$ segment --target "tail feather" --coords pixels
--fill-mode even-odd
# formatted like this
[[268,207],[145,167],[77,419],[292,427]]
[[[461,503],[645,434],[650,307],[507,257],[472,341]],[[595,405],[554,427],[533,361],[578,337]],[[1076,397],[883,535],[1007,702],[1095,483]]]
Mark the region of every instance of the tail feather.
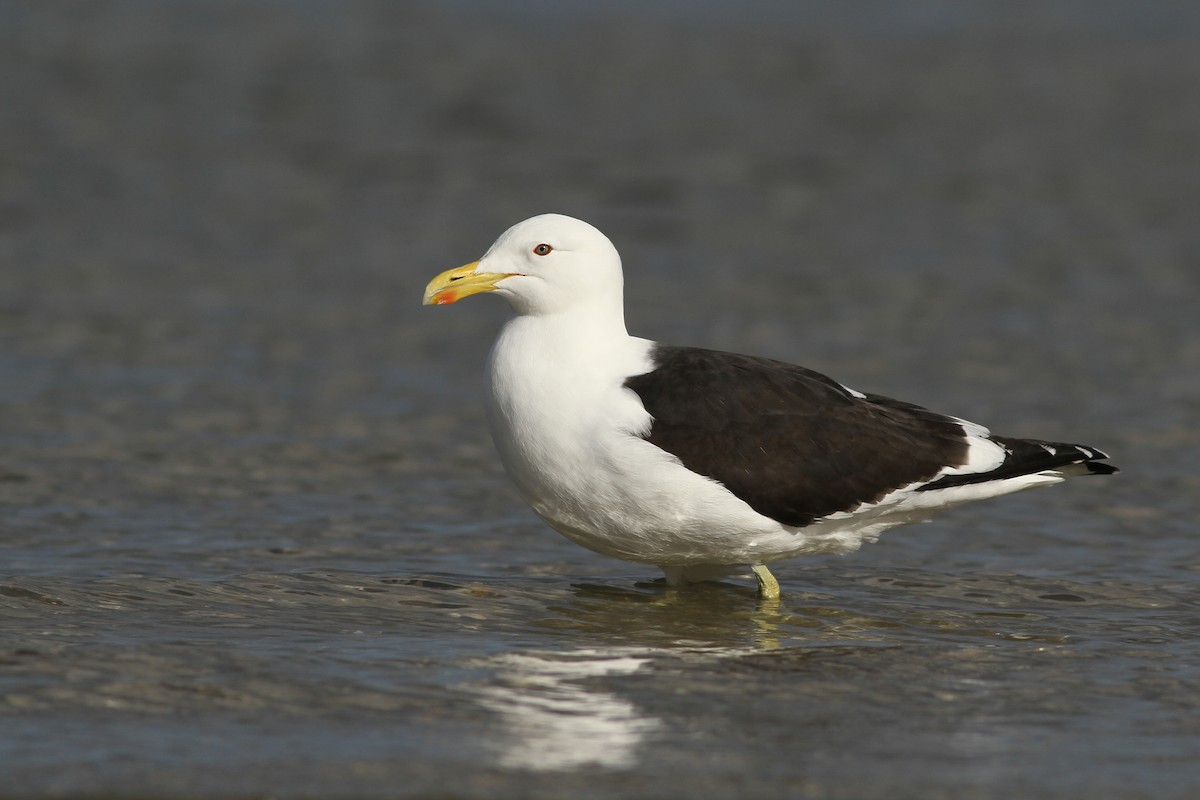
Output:
[[1008,454],[1000,465],[989,471],[977,473],[947,475],[919,487],[919,492],[977,483],[981,483],[1045,472],[1060,472],[1066,474],[1112,474],[1119,471],[1116,467],[1102,461],[1110,457],[1104,452],[1092,447],[1081,445],[997,436],[991,439],[1003,447]]

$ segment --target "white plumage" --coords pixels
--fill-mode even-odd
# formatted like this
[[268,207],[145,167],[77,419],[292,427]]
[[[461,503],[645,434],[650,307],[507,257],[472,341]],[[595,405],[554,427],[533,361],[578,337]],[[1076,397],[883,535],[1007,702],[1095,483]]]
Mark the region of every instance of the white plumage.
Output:
[[[1110,472],[1114,469],[1091,460],[1104,454],[1078,446],[993,438],[985,427],[847,389],[797,367],[724,354],[676,349],[679,354],[723,367],[723,359],[739,359],[751,380],[762,374],[765,386],[779,378],[822,393],[852,433],[899,421],[906,438],[929,426],[931,447],[955,454],[926,474],[875,476],[869,452],[842,470],[847,486],[839,496],[843,506],[804,517],[804,491],[799,491],[787,514],[761,513],[772,500],[758,498],[754,486],[738,495],[719,480],[738,464],[718,464],[723,436],[755,436],[760,429],[749,408],[752,428],[691,432],[685,415],[674,446],[656,442],[654,407],[665,431],[670,406],[646,388],[666,362],[664,346],[628,335],[624,322],[622,262],[612,243],[594,227],[570,217],[550,214],[532,218],[507,230],[480,260],[436,277],[426,289],[425,303],[443,304],[489,290],[506,298],[517,314],[502,330],[489,357],[489,420],[501,461],[527,503],[551,526],[579,545],[611,557],[661,566],[670,583],[709,579],[743,566],[757,566],[806,553],[849,553],[890,527],[924,519],[941,508],[1060,481],[1066,472]],[[802,460],[823,458],[819,450],[785,460],[773,438],[763,435],[762,457],[778,459],[780,474],[799,469],[797,486],[822,494]],[[1020,444],[1026,462],[1030,446],[1053,461],[1049,467],[1011,474],[1012,441]],[[720,402],[721,383],[708,382],[698,403]],[[756,568],[765,595],[778,591],[768,571]],[[687,381],[692,372],[664,369],[661,381]],[[857,485],[869,491],[844,502]],[[805,405],[804,415],[821,412],[820,405]],[[673,397],[688,387],[664,385]],[[836,442],[826,448],[846,459]],[[747,392],[746,379],[737,380],[737,390]],[[703,449],[685,453],[693,441]]]

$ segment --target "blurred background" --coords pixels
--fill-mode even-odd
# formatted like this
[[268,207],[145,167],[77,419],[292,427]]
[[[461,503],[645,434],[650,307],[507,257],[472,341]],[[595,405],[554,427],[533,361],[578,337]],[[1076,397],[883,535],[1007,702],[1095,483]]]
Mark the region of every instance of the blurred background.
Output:
[[[698,2],[115,0],[111,2],[0,2],[0,587],[9,632],[0,646],[0,687],[9,719],[0,738],[1,796],[352,791],[362,796],[451,791],[467,797],[688,790],[698,797],[748,785],[815,796],[882,796],[897,785],[921,786],[928,796],[1063,796],[1110,787],[1165,796],[1196,786],[1195,552],[1200,397],[1200,4],[1126,1]],[[721,706],[722,676],[676,660],[674,642],[760,647],[730,592],[642,617],[571,587],[581,579],[627,591],[654,571],[598,558],[559,539],[522,506],[493,457],[480,402],[481,365],[507,310],[493,298],[422,309],[422,287],[437,272],[476,259],[508,225],[548,210],[585,218],[606,232],[624,255],[630,332],[663,341],[753,353],[805,364],[849,384],[983,422],[1004,433],[1081,441],[1113,452],[1120,480],[1022,497],[889,537],[853,557],[780,567],[776,574],[812,608],[771,620],[773,646],[846,644],[848,606],[894,631],[896,685],[875,684],[880,662],[860,653],[862,671],[795,660],[740,675],[759,697],[788,697],[811,668],[847,694],[821,695],[821,720],[859,719],[797,744],[791,719],[747,721]],[[501,692],[481,706],[460,684],[510,687],[497,667],[460,665],[481,652],[566,651],[596,642],[652,648],[662,685],[603,679],[639,702],[603,711],[619,721],[659,714],[632,738],[657,756],[530,763],[486,757],[513,729],[485,721],[517,701]],[[990,602],[1025,621],[972,623],[965,650],[1025,636],[1063,646],[1085,630],[1110,673],[1091,675],[1072,660],[1044,676],[1047,692],[922,726],[952,627]],[[871,768],[839,756],[884,728],[913,734],[872,750]],[[515,684],[589,688],[575,678],[626,674],[609,664]],[[699,710],[671,694],[681,670],[709,705]],[[921,576],[895,597],[877,581],[907,569]],[[995,682],[1034,656],[1016,649],[996,662]],[[542,624],[564,614],[582,633],[574,644]],[[384,637],[368,648],[336,637],[366,631]],[[994,600],[970,599],[981,570]],[[774,760],[771,741],[791,741],[783,767]],[[1157,687],[1127,682],[1156,669]]]
[[[12,343],[2,396],[17,404],[57,392],[103,392],[101,376],[60,375],[40,357],[47,325],[64,356],[92,348],[89,369],[144,382],[139,396],[94,397],[118,417],[162,410],[217,415],[208,393],[261,392],[241,413],[265,414],[256,429],[294,419],[366,418],[346,405],[367,400],[369,383],[390,380],[388,405],[475,370],[505,309],[490,301],[436,316],[414,304],[427,277],[444,266],[472,260],[509,224],[548,209],[583,217],[607,231],[626,257],[630,328],[651,338],[745,350],[808,363],[877,390],[955,403],[956,385],[988,383],[996,360],[1087,371],[1088,403],[1140,409],[1107,390],[1114,380],[1146,401],[1195,393],[1197,346],[1187,309],[1195,299],[1197,183],[1197,12],[1187,3],[866,3],[628,3],[138,2],[5,3],[0,26],[4,38],[2,306]],[[993,415],[1014,401],[1038,404],[1047,382],[1005,383]],[[887,362],[903,361],[912,385],[881,385]],[[1070,403],[1052,396],[1044,413],[1077,416]],[[319,360],[335,371],[310,381]],[[96,403],[78,402],[80,416],[98,412]]]

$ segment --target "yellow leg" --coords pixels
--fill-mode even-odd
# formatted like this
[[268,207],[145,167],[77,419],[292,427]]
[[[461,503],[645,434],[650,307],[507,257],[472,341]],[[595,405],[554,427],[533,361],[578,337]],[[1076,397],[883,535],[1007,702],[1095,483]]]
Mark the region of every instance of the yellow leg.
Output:
[[765,565],[760,564],[758,565],[753,565],[752,569],[759,583],[759,587],[760,597],[764,599],[778,599],[781,593],[779,583],[769,570]]

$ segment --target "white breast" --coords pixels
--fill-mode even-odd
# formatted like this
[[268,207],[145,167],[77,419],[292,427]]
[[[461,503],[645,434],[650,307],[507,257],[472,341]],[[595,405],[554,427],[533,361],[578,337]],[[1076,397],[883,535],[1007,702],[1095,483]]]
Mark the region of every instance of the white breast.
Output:
[[[643,439],[653,421],[635,393],[623,386],[626,377],[650,371],[652,342],[602,330],[603,326],[582,324],[577,309],[569,321],[552,315],[515,317],[503,329],[489,358],[490,395],[488,408],[493,437],[503,465],[525,500],[548,524],[579,545],[612,557],[669,567],[766,563],[803,554],[850,552],[892,527],[926,518],[938,509],[971,499],[982,490],[975,486],[924,495],[905,489],[878,502],[827,517],[802,529],[786,526],[760,514],[715,481],[686,469],[676,458]],[[987,487],[990,493],[1013,491],[1015,487]]]
[[652,369],[649,341],[623,336],[581,336],[578,317],[563,325],[553,317],[522,316],[510,321],[498,338],[488,364],[491,387],[489,415],[493,436],[504,466],[526,501],[547,523],[576,543],[609,556],[653,564],[746,563],[758,560],[756,533],[783,532],[778,524],[758,514],[716,482],[687,470],[673,457],[642,439],[652,420],[634,393],[622,385],[626,377]]

